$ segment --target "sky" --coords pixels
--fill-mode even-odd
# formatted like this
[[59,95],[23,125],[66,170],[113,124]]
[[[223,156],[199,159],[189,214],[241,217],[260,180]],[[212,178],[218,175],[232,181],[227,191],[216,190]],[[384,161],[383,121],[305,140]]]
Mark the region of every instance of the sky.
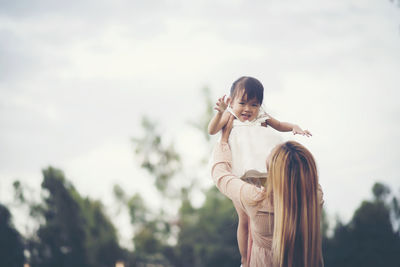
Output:
[[[205,109],[201,89],[208,86],[214,99],[228,93],[233,81],[244,75],[257,77],[265,87],[264,107],[274,118],[298,124],[314,133],[312,138],[294,137],[289,133],[281,133],[284,140],[297,140],[310,149],[317,161],[327,211],[332,221],[337,217],[347,222],[363,199],[371,199],[371,186],[378,181],[388,184],[395,193],[400,194],[400,141],[400,106],[398,102],[400,95],[400,2],[355,0],[321,1],[314,0],[294,1],[193,0],[103,1],[0,0],[0,203],[12,203],[12,183],[16,178],[38,191],[42,179],[41,170],[50,165],[61,169],[82,195],[103,200],[111,216],[116,214],[112,193],[113,184],[120,184],[129,195],[139,191],[152,206],[158,197],[150,176],[140,168],[130,138],[143,135],[140,123],[143,116],[147,116],[156,122],[159,130],[169,141],[173,141],[189,170],[200,158],[208,153],[199,132],[187,123],[199,118]],[[208,170],[198,170],[196,175],[203,187],[212,186]],[[123,233],[131,231],[126,217],[116,222]],[[16,215],[16,225],[23,225],[24,215]]]

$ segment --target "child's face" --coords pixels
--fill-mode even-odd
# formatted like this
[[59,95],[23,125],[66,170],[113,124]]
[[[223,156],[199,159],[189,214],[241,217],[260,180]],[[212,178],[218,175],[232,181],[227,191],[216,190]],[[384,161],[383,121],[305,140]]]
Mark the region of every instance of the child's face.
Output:
[[249,121],[253,121],[257,116],[259,112],[260,106],[257,99],[255,98],[249,100],[247,99],[247,95],[244,95],[244,90],[238,94],[233,100],[231,105],[233,111],[239,119],[239,120],[243,122],[247,120]]

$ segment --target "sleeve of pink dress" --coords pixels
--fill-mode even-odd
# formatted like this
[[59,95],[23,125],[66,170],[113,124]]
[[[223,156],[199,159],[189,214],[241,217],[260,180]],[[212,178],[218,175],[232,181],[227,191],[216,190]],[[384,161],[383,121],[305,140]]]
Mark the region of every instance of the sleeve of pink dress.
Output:
[[241,191],[244,187],[251,186],[240,179],[236,176],[232,174],[231,169],[232,158],[229,146],[227,143],[220,143],[215,146],[214,151],[214,155],[212,168],[211,173],[213,179],[219,191],[236,203],[247,213],[240,196]]

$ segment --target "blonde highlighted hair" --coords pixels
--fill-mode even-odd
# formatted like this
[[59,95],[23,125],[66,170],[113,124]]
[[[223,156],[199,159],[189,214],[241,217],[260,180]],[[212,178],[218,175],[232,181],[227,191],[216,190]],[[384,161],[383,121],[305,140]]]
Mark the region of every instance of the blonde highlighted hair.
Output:
[[320,226],[321,208],[318,196],[318,176],[315,161],[312,155],[305,147],[298,143],[293,141],[289,141],[276,147],[271,154],[268,169],[268,178],[266,182],[267,196],[271,201],[274,209],[274,224],[272,250],[273,256],[273,266],[280,267],[318,267],[323,266],[323,261],[321,247],[321,239]]

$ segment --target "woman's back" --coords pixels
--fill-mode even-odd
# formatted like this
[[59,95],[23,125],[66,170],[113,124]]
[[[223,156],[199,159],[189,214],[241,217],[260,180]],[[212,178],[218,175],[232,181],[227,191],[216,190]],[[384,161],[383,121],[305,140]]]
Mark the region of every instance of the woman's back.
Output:
[[[272,247],[274,230],[274,208],[271,202],[271,200],[265,197],[267,189],[263,188],[258,188],[252,185],[243,185],[240,191],[241,206],[249,216],[251,225],[251,234],[253,241],[252,249],[250,259],[250,266],[272,266]],[[321,187],[318,185],[318,192],[317,192],[320,205],[323,205],[323,195]],[[270,265],[265,265],[267,261]]]
[[[272,188],[278,184],[273,183],[272,177],[277,174],[277,170],[272,170],[273,174],[268,177],[266,188],[258,188],[242,181],[232,174],[231,165],[232,161],[230,148],[228,144],[221,144],[216,146],[212,171],[212,175],[215,182],[220,191],[226,195],[246,212],[250,219],[251,231],[253,242],[250,259],[250,266],[272,266],[273,261],[277,259],[277,256],[284,256],[279,258],[280,261],[278,266],[295,266],[296,264],[291,261],[293,255],[284,254],[280,254],[279,245],[283,244],[284,252],[287,247],[289,252],[293,246],[288,238],[282,241],[282,230],[292,229],[292,233],[296,233],[290,225],[292,221],[288,218],[282,222],[282,214],[288,214],[282,211],[283,206],[275,205],[282,202],[278,199],[286,199],[282,193],[275,189],[276,192],[272,193]],[[318,258],[314,263],[307,265],[302,264],[296,266],[319,266],[322,261],[320,248],[320,244],[313,243],[310,248],[317,254],[314,259]],[[317,183],[313,194],[319,205],[323,204],[322,197],[322,191],[320,187]],[[309,234],[319,237],[319,224],[316,230],[318,234],[314,232]],[[279,220],[274,216],[278,208]],[[303,233],[299,231],[297,233],[300,237]],[[308,257],[303,250],[304,258]],[[283,262],[288,258],[290,262]],[[276,229],[277,221],[280,222]],[[320,218],[315,218],[318,222]],[[283,198],[277,198],[278,195]],[[281,166],[277,163],[276,166]]]

